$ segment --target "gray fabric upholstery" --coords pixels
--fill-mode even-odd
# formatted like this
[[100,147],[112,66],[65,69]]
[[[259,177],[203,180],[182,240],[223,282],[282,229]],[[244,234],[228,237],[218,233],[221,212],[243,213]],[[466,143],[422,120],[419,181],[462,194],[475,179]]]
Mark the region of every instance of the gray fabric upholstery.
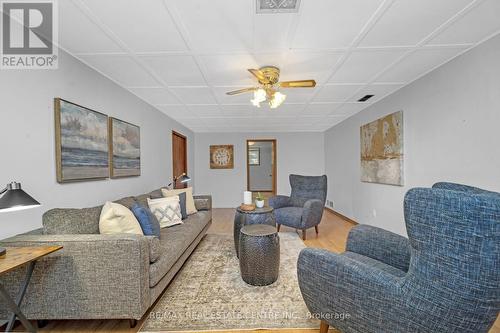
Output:
[[[343,332],[414,332],[437,333],[458,332],[475,333],[488,332],[500,312],[500,194],[464,185],[438,182],[433,188],[418,188],[409,190],[404,199],[404,212],[409,240],[377,228],[362,226],[352,229],[348,242],[348,252],[339,255],[322,250],[310,249],[303,250],[299,256],[298,267],[299,284],[305,301],[310,311]],[[347,314],[350,318],[336,321],[334,314]]]
[[129,196],[131,197],[125,197],[118,200],[114,201],[114,203],[120,204],[128,208],[129,210],[136,202],[134,198],[134,197]]
[[[21,307],[24,314],[30,319],[140,319],[161,293],[205,234],[211,222],[211,210],[204,210],[190,216],[181,229],[163,229],[162,242],[157,237],[128,234],[103,235],[98,234],[98,223],[101,207],[83,209],[55,209],[44,214],[44,231],[59,232],[63,234],[42,234],[42,228],[0,241],[1,246],[24,246],[63,245],[63,249],[40,260],[37,264],[24,301]],[[25,274],[25,266],[0,276],[0,281],[14,297]],[[7,319],[6,306],[0,300],[0,319]],[[211,196],[202,196],[204,207],[211,209]],[[140,199],[149,198],[149,194],[140,195]],[[154,288],[150,287],[152,279],[156,282]],[[76,234],[66,234],[69,232],[79,232]]]
[[315,199],[319,200],[324,203],[326,201],[327,189],[327,175],[317,176],[306,176],[291,174],[289,177],[291,188],[291,193],[290,197],[291,203],[295,206],[299,207],[303,207],[306,201],[310,199]]
[[209,222],[210,220],[210,216],[206,211],[202,211],[191,215],[183,221],[185,223],[161,229],[161,234],[160,243],[162,254],[156,262],[150,265],[149,272],[149,286],[154,287],[171,268],[183,253],[195,239]]
[[411,255],[411,248],[408,239],[399,235],[393,233],[379,228],[367,225],[358,225],[350,230],[347,241],[346,251],[354,252],[377,260],[407,272],[409,266]]
[[134,197],[135,201],[136,201],[141,205],[144,207],[149,207],[147,199],[151,197],[149,193],[140,195]]
[[99,220],[102,206],[97,206],[97,207],[78,209],[59,209],[61,208],[52,209],[44,213],[42,218],[42,222],[44,233],[49,235],[54,234],[99,234]]
[[163,250],[161,246],[161,243],[159,238],[155,236],[145,236],[148,242],[149,250],[149,259],[150,263],[154,263],[155,262],[159,259],[163,252]]
[[320,176],[304,176],[291,174],[289,178],[292,190],[290,197],[281,195],[269,198],[269,205],[274,208],[274,212],[276,217],[276,223],[303,230],[313,227],[319,224],[321,220],[327,195],[327,179],[326,175]]
[[195,206],[198,211],[201,210],[211,210],[212,208],[212,199],[210,195],[196,195],[194,196]]

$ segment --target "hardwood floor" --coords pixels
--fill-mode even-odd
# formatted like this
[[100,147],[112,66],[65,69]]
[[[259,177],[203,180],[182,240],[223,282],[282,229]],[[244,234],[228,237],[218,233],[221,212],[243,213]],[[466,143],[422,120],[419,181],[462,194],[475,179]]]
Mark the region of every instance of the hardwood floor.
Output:
[[[309,247],[315,247],[324,248],[339,253],[344,251],[349,230],[353,227],[352,223],[343,219],[329,211],[325,210],[322,221],[319,227],[319,235],[315,234],[314,228],[307,230],[307,239],[304,243]],[[49,332],[53,333],[72,332],[90,333],[91,332],[118,332],[122,333],[137,332],[143,323],[140,320],[135,328],[130,328],[128,320],[89,320],[81,321],[69,320],[67,321],[49,321],[48,325],[38,331],[43,332]],[[208,232],[214,234],[232,234],[233,229],[234,209],[214,209],[213,216],[213,223]],[[318,333],[320,330],[300,330],[283,329],[279,330],[271,330],[283,333]],[[500,333],[500,318],[496,322],[489,333]],[[246,330],[244,331],[233,331],[233,333],[258,333],[264,330],[260,330],[250,331]],[[282,226],[281,231],[289,231],[293,229]],[[339,332],[331,328],[329,332]],[[23,331],[19,329],[15,331]]]

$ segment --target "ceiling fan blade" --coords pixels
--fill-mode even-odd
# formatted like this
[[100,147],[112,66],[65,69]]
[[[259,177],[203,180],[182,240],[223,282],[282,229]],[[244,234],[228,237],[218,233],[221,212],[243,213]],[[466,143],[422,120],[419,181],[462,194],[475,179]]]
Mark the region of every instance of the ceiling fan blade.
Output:
[[258,79],[258,81],[264,84],[266,84],[270,83],[269,79],[265,76],[263,72],[257,69],[248,69],[248,71]]
[[316,86],[316,84],[315,80],[298,80],[296,81],[288,81],[280,82],[280,87],[285,88],[311,88]]
[[258,88],[252,87],[248,88],[246,88],[233,91],[227,92],[225,93],[228,95],[234,95],[244,93],[251,92],[257,89]]

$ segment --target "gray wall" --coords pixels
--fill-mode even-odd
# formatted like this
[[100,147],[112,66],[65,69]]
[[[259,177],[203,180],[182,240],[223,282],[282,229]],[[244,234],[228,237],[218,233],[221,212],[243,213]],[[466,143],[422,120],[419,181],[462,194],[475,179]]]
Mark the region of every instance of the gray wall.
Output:
[[[243,200],[243,192],[247,188],[246,153],[246,139],[277,139],[277,188],[278,194],[290,194],[290,188],[288,179],[289,173],[295,173],[309,175],[320,175],[324,173],[324,138],[323,133],[317,132],[313,133],[302,132],[298,133],[195,133],[195,175],[196,179],[194,191],[198,194],[213,194],[214,207],[235,207],[241,204]],[[234,144],[234,169],[209,169],[209,146],[219,144]]]
[[[405,192],[412,187],[427,187],[438,181],[450,181],[469,184],[493,190],[500,191],[500,64],[500,35],[457,58],[353,117],[327,131],[325,137],[326,172],[329,178],[329,199],[335,201],[335,209],[354,220],[388,229],[402,234],[406,233],[403,215],[403,200]],[[402,187],[360,183],[360,154],[359,127],[382,116],[400,110],[404,110],[405,170],[406,185]]]
[[[173,129],[188,136],[189,168],[193,175],[193,166],[194,146],[193,133],[98,73],[64,52],[60,51],[59,70],[5,70],[0,72],[0,125],[1,158],[0,165],[0,187],[13,180],[22,182],[25,190],[41,202],[44,206],[35,209],[8,213],[0,213],[0,239],[41,226],[41,214],[52,207],[82,207],[96,205],[108,200],[145,192],[169,183],[172,176],[171,145],[171,130]],[[142,173],[140,177],[66,184],[58,184],[56,180],[54,134],[53,97],[59,97],[141,126],[141,153]]]
[[272,174],[273,170],[272,153],[272,142],[255,142],[251,147],[260,149],[260,165],[249,165],[249,175],[250,191],[273,191],[273,179]]

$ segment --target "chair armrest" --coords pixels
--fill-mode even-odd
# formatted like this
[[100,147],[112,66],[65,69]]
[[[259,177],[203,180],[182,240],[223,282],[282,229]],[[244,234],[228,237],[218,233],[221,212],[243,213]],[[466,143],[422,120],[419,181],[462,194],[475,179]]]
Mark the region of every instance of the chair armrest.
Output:
[[269,206],[275,209],[291,206],[290,197],[282,195],[276,195],[278,196],[270,197],[269,200]]
[[305,202],[303,207],[302,220],[302,224],[304,228],[309,228],[316,225],[320,223],[324,209],[324,205],[322,201],[317,199],[310,199]]
[[407,272],[408,271],[411,255],[411,248],[408,239],[404,237],[377,227],[366,225],[359,225],[351,229],[347,240],[346,251],[354,252],[377,260]]
[[386,318],[376,318],[376,316],[384,317],[384,312],[379,310],[396,306],[401,297],[401,286],[404,279],[393,275],[377,268],[344,256],[320,249],[307,248],[301,251],[298,260],[298,281],[302,295],[309,310],[319,319],[325,320],[335,327],[342,330],[347,329],[349,323],[344,321],[343,323],[335,322],[338,315],[346,315],[349,320],[356,321],[367,317],[379,321]]
[[[60,319],[141,318],[150,305],[149,276],[149,250],[147,238],[141,235],[127,234],[102,235],[98,234],[66,234],[62,235],[20,235],[1,241],[2,245],[8,247],[62,245],[63,249],[39,260],[35,267],[28,292],[34,297],[27,296],[31,301],[23,304],[23,311],[31,319]],[[0,276],[0,281],[9,290],[17,290],[25,271],[25,266]]]
[[192,197],[194,197],[195,205],[196,209],[199,210],[211,210],[212,208],[212,196],[210,195],[196,195]]

